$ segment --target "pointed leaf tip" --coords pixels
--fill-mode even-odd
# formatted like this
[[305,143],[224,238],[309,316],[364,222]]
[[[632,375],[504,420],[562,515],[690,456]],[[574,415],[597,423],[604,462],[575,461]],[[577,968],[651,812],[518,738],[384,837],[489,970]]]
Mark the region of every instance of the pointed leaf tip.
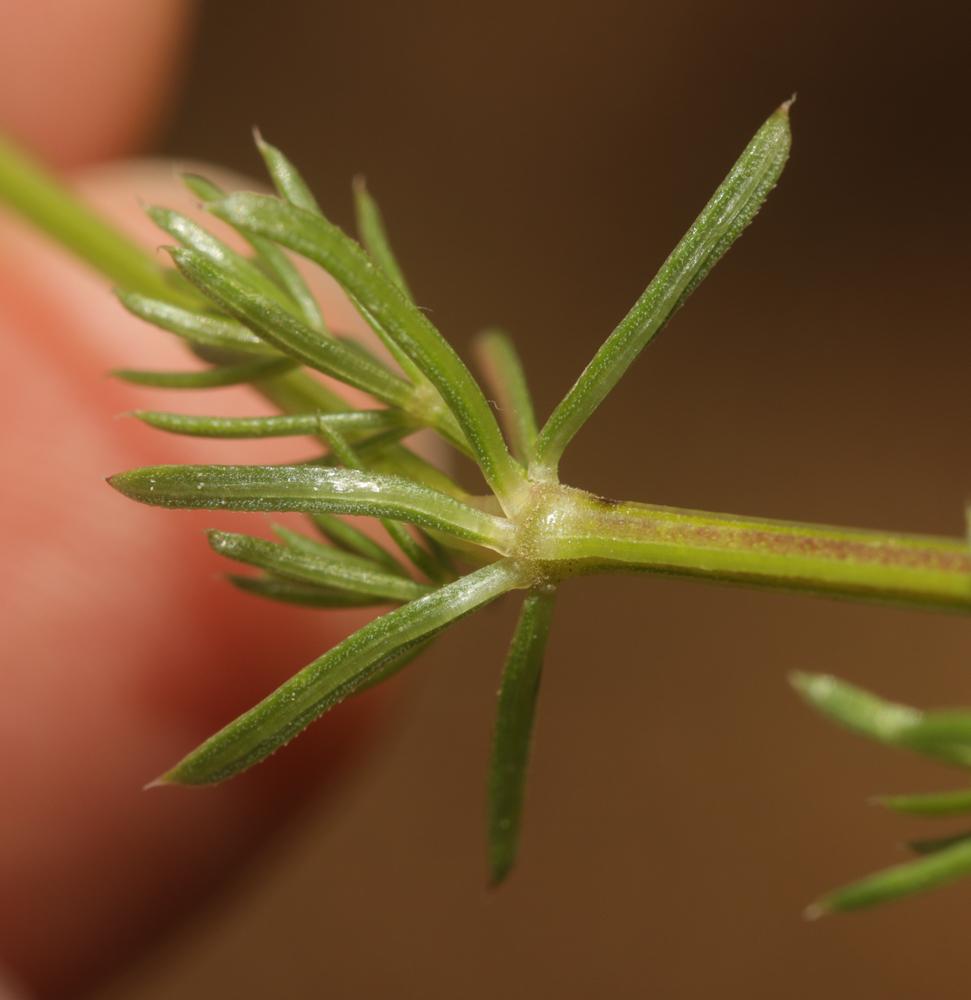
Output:
[[831,678],[824,674],[815,674],[803,671],[791,671],[787,678],[792,688],[803,697],[809,700],[813,700],[815,696],[823,692]]
[[169,772],[167,772],[146,783],[143,787],[143,791],[147,791],[155,788],[172,786],[171,785],[175,783],[171,781],[169,777]]

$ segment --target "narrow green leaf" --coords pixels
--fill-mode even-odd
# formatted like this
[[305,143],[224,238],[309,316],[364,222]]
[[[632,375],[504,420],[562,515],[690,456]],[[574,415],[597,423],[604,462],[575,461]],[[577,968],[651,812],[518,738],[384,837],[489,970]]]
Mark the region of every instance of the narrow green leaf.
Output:
[[323,335],[307,326],[291,314],[251,288],[242,286],[206,257],[191,250],[173,250],[172,256],[181,273],[228,312],[253,329],[264,339],[288,355],[392,405],[407,408],[413,404],[413,394],[410,385],[381,366],[332,337]]
[[647,343],[654,337],[752,220],[781,175],[788,156],[791,140],[787,101],[761,127],[704,209],[633,307],[601,347],[539,433],[536,449],[536,473],[553,479],[564,448],[611,391]]
[[390,244],[379,207],[369,192],[363,177],[359,177],[354,180],[353,189],[356,215],[357,229],[363,244],[371,257],[385,272],[409,299],[414,300]]
[[537,428],[532,401],[521,362],[512,340],[502,330],[488,329],[478,336],[476,344],[479,361],[486,375],[487,386],[496,398],[502,425],[510,441],[514,455],[526,464],[532,460],[537,434]]
[[873,799],[875,803],[900,813],[930,817],[951,817],[971,813],[971,787],[952,791],[909,795],[878,796]]
[[264,700],[210,738],[160,779],[159,783],[210,784],[229,778],[264,759],[338,702],[362,688],[392,662],[466,614],[518,586],[517,569],[505,559],[477,571],[374,620],[299,672]]
[[444,579],[453,579],[459,574],[451,552],[442,542],[427,532],[422,531],[421,536],[432,557],[441,568]]
[[327,545],[317,540],[279,525],[274,525],[272,529],[284,543],[296,549],[317,555],[327,553],[330,558],[344,558],[361,561],[399,576],[409,576],[404,569],[384,548],[350,525],[330,515],[314,515],[312,520],[331,518],[358,536],[354,541],[361,547],[355,551],[336,545]]
[[361,442],[356,445],[356,449],[368,470],[384,474],[399,475],[449,495],[464,502],[470,500],[470,494],[441,470],[401,443],[390,443],[381,445],[376,442]]
[[356,689],[356,693],[362,693],[385,682],[425,652],[434,642],[443,630],[437,630],[424,639],[410,645],[394,656],[390,657],[380,669],[370,676]]
[[313,412],[333,413],[350,411],[351,407],[347,401],[322,383],[315,373],[301,368],[287,374],[284,378],[274,380],[260,387],[263,395],[277,408],[286,413]]
[[952,882],[971,873],[971,841],[962,841],[950,847],[912,861],[886,869],[826,895],[807,909],[806,917],[815,918],[829,913],[851,911],[886,902]]
[[285,358],[269,358],[233,365],[218,366],[206,370],[189,372],[173,371],[168,372],[119,369],[112,372],[114,376],[130,383],[161,388],[200,389],[230,386],[278,375],[293,369],[295,363]]
[[[432,388],[421,372],[397,347],[383,332],[379,331],[372,316],[367,321],[372,330],[376,332],[382,344],[397,364],[399,369],[411,382],[413,386],[429,386],[429,391],[437,395],[436,391]],[[338,340],[349,348],[363,354],[372,362],[386,368],[389,372],[393,371],[392,366],[376,355],[357,338],[343,334],[334,334]],[[354,303],[355,307],[360,312],[359,304]],[[456,425],[455,431],[460,436]],[[447,418],[452,419],[449,413]],[[464,446],[464,437],[461,442]]]
[[257,596],[284,603],[308,607],[331,608],[362,607],[388,603],[386,599],[371,595],[331,589],[269,575],[255,577],[231,574],[226,578],[238,589]]
[[220,555],[296,581],[397,602],[412,600],[430,591],[427,586],[400,575],[387,573],[361,558],[336,550],[326,553],[316,553],[290,545],[282,545],[245,535],[211,530],[208,535],[211,547]]
[[[369,311],[365,305],[345,289],[346,293],[355,308],[368,325],[376,334],[385,348],[397,364],[408,381],[415,387],[422,387],[426,390],[429,412],[438,413],[443,407],[438,392],[434,388],[421,367],[415,363],[399,344],[394,334],[388,331],[380,317]],[[442,415],[453,421],[455,417],[445,408]],[[462,444],[466,444],[456,424],[455,428]]]
[[[420,541],[410,534],[406,526],[394,521],[386,520],[382,523],[395,545],[416,568],[433,582],[441,583],[451,576],[447,569],[438,562],[434,553],[430,551]],[[428,537],[423,533],[423,539]]]
[[300,173],[288,158],[278,149],[264,140],[258,130],[254,130],[254,138],[258,149],[263,159],[274,186],[281,197],[297,207],[310,212],[319,213],[319,208],[315,198]]
[[909,841],[907,845],[910,850],[919,855],[928,855],[938,853],[955,845],[971,841],[971,830],[955,834],[942,837]]
[[920,721],[908,732],[908,741],[915,746],[931,746],[952,743],[971,744],[971,712],[959,710],[925,711]]
[[886,701],[830,675],[795,672],[789,676],[793,687],[811,704],[832,720],[857,733],[893,746],[903,733],[920,719],[922,713],[911,707]]
[[384,547],[352,525],[334,515],[326,514],[311,515],[311,519],[319,531],[335,545],[353,553],[369,558],[393,572],[404,573],[404,568]]
[[297,311],[290,297],[253,262],[234,250],[189,218],[173,210],[159,206],[150,206],[145,210],[151,219],[164,231],[173,237],[183,247],[200,255],[217,267],[227,278],[240,285],[252,289],[293,314]]
[[337,340],[349,349],[361,354],[372,363],[379,364],[391,373],[392,369],[383,359],[379,358],[356,337],[345,334],[336,333],[334,335]]
[[[320,216],[320,210],[311,192],[296,168],[280,150],[263,141],[257,130],[255,137],[259,149],[279,195],[292,206]],[[352,294],[352,300],[378,334],[410,380],[420,385],[424,379],[420,370],[416,368],[410,358],[403,354],[381,325],[378,318],[368,315],[364,306],[355,300]],[[230,223],[245,231],[252,233],[246,226],[235,223]],[[260,234],[254,234],[258,239]]]
[[114,476],[108,482],[125,495],[141,502],[162,507],[242,510],[247,511],[355,514],[406,521],[476,544],[502,551],[512,542],[512,527],[507,520],[482,512],[447,495],[400,477],[310,465],[292,466],[183,466],[146,467]]
[[[393,520],[382,519],[382,525],[392,540],[403,554],[422,572],[431,580],[441,582],[444,578],[441,568],[428,551],[423,548],[409,532],[406,526]],[[322,434],[328,442],[332,453],[342,465],[350,469],[363,469],[364,465],[357,452],[338,429],[332,426],[322,426]]]
[[154,411],[135,411],[133,415],[148,425],[167,432],[192,436],[239,439],[309,435],[319,435],[323,426],[340,427],[344,433],[358,435],[362,433],[396,430],[407,424],[407,420],[399,412],[388,410],[362,410],[327,414],[321,413],[290,414],[264,417],[217,417]]
[[812,705],[831,719],[852,731],[887,745],[919,752],[964,767],[971,767],[971,748],[944,742],[933,744],[915,741],[913,734],[918,731],[924,715],[915,708],[887,701],[859,688],[828,675],[796,673],[789,678],[795,689]]
[[269,197],[246,193],[235,193],[211,207],[214,215],[267,237],[312,260],[327,270],[359,305],[422,371],[444,400],[461,429],[489,485],[505,504],[513,504],[524,481],[524,471],[509,453],[488,402],[464,363],[422,312],[413,305],[387,275],[372,263],[363,250],[351,239],[321,217]]
[[225,195],[225,190],[205,176],[191,172],[183,172],[180,177],[188,190],[199,198],[204,204],[219,199]]
[[202,344],[220,349],[275,356],[280,355],[276,348],[262,340],[241,323],[228,317],[211,315],[178,307],[164,301],[129,292],[117,291],[117,297],[126,310],[145,321],[197,344]]
[[[275,278],[297,307],[304,321],[312,328],[320,332],[327,332],[327,328],[315,297],[289,257],[273,241],[238,230],[249,241],[268,273]],[[227,193],[217,185],[207,179],[195,174],[183,174],[182,178],[187,187],[205,203],[219,200]]]
[[518,847],[529,752],[543,659],[551,622],[555,594],[551,591],[533,591],[525,599],[507,657],[499,697],[490,768],[488,794],[489,867],[491,885],[497,885],[503,881],[515,863]]

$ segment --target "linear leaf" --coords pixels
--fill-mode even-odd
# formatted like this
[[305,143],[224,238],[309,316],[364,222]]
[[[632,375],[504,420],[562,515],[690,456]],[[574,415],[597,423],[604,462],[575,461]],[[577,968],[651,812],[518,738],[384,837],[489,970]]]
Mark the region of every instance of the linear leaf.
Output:
[[806,912],[808,917],[815,918],[829,913],[850,911],[883,903],[948,883],[971,873],[971,841],[962,841],[954,845],[918,859],[883,870],[845,887],[828,894],[809,907]]
[[319,207],[309,187],[297,169],[281,150],[264,140],[258,130],[254,130],[254,139],[275,187],[280,196],[292,204],[307,211],[319,213]]
[[[349,551],[345,548],[335,545],[329,545],[280,525],[273,525],[272,530],[284,543],[295,549],[319,556],[324,553],[329,559],[345,559],[373,566],[376,565],[399,576],[407,575],[401,566],[384,549],[361,532],[356,532],[371,543],[372,549],[362,546],[362,551]],[[314,519],[325,517],[335,517],[332,515],[316,515]],[[339,522],[344,526],[356,531],[344,522]]]
[[319,434],[323,426],[340,427],[343,432],[357,435],[364,432],[380,432],[399,429],[408,422],[399,412],[388,410],[361,410],[329,414],[317,413],[291,414],[263,417],[218,417],[154,411],[135,411],[133,415],[150,426],[172,433],[193,436],[240,439],[308,435]]
[[122,493],[143,503],[164,507],[244,510],[248,511],[356,514],[408,521],[472,543],[500,550],[512,542],[512,527],[507,520],[485,513],[439,492],[400,477],[311,465],[291,466],[182,466],[145,467],[111,477],[108,482]]
[[511,444],[514,456],[527,464],[532,460],[537,434],[537,428],[532,401],[521,362],[512,340],[502,330],[490,329],[485,331],[477,338],[476,347],[479,360],[486,375],[486,383],[496,399],[502,425]]
[[[394,520],[382,519],[382,526],[399,549],[417,569],[433,581],[442,582],[447,576],[433,557],[409,532],[406,526]],[[350,469],[363,469],[364,465],[358,453],[338,429],[332,426],[324,426],[321,431],[330,447],[332,453],[341,464]]]
[[361,559],[336,550],[326,555],[275,543],[241,534],[211,530],[208,536],[211,547],[220,555],[296,581],[401,602],[411,600],[430,592],[428,587],[406,577],[388,573]]
[[301,368],[289,373],[284,379],[279,379],[261,387],[261,392],[275,407],[286,413],[313,412],[333,413],[350,411],[351,406],[347,401],[329,388],[313,373]]
[[[324,333],[327,329],[316,299],[290,258],[272,241],[240,231],[250,243],[267,271],[274,277],[298,307],[303,320],[314,329]],[[196,174],[183,174],[182,178],[187,187],[205,203],[219,200],[227,193],[213,182]]]
[[192,172],[183,172],[180,177],[188,190],[199,198],[201,202],[205,203],[219,199],[225,195],[226,191],[210,179],[202,175]]
[[385,272],[409,299],[414,299],[391,247],[384,224],[381,212],[375,200],[368,191],[363,177],[359,177],[354,180],[353,189],[356,215],[357,229],[363,244],[371,257]]
[[791,144],[787,101],[760,128],[704,209],[638,300],[602,346],[540,431],[536,449],[536,469],[548,478],[553,478],[564,448],[611,391],[647,343],[654,337],[752,220],[781,175]]
[[971,748],[943,741],[934,743],[916,738],[914,734],[919,733],[925,715],[917,709],[884,700],[870,693],[827,675],[794,674],[791,679],[794,686],[809,702],[830,718],[853,731],[887,745],[915,751],[965,767],[971,767]]
[[[322,218],[318,205],[302,177],[290,160],[277,148],[265,142],[257,131],[255,135],[257,144],[280,198],[297,208],[304,210]],[[381,325],[380,320],[367,312],[366,307],[351,295],[352,301],[372,327],[410,380],[416,384],[424,382],[424,376],[407,355],[402,352]],[[253,232],[240,223],[230,223],[239,229],[250,234],[250,238],[266,238]]]
[[932,746],[951,743],[971,744],[971,713],[959,710],[925,711],[920,721],[912,727],[908,734],[908,741],[915,746]]
[[[410,449],[398,439],[405,433],[410,433],[410,427],[405,426],[401,431],[388,431],[387,435],[377,434],[354,444],[368,470],[394,475],[400,475],[464,501],[470,496],[446,474]],[[260,393],[278,408],[286,412],[317,410],[327,413],[348,412],[351,405],[326,387],[308,370],[289,371],[282,378],[265,380],[257,384]]]
[[[396,362],[404,375],[413,386],[427,386],[431,385],[421,368],[411,359],[399,345],[393,334],[389,333],[379,317],[368,311],[367,306],[344,289],[351,303],[370,328],[375,332],[387,351]],[[451,413],[446,410],[447,415],[454,420]],[[463,444],[466,439],[462,438]]]
[[275,601],[307,607],[330,608],[360,607],[386,603],[386,599],[363,594],[326,588],[270,575],[260,576],[247,576],[232,574],[226,578],[236,587],[245,592]]
[[267,196],[236,192],[211,207],[214,214],[233,224],[264,235],[319,264],[332,276],[398,346],[417,365],[443,398],[464,434],[488,483],[505,503],[515,496],[523,482],[524,472],[508,452],[499,427],[480,387],[456,353],[421,311],[414,306],[388,276],[370,261],[363,249],[324,218]]
[[277,349],[263,341],[237,320],[221,316],[214,316],[178,307],[164,301],[129,292],[119,291],[117,297],[126,310],[148,323],[196,343],[227,350],[278,356]]
[[493,886],[502,882],[514,865],[517,854],[529,752],[543,659],[551,622],[555,593],[538,591],[529,593],[524,602],[506,661],[499,697],[490,768],[488,794],[490,882]]
[[384,366],[372,361],[334,338],[314,330],[252,288],[241,285],[206,257],[191,250],[174,250],[171,255],[181,273],[223,308],[255,331],[264,339],[285,353],[323,372],[360,389],[389,404],[405,408],[413,404],[413,393],[410,385],[387,370]]
[[887,701],[859,688],[828,675],[797,673],[790,677],[791,683],[806,700],[829,718],[854,732],[884,744],[921,753],[966,768],[971,766],[971,746],[963,746],[946,742],[932,743],[918,741],[913,738],[913,733],[918,731],[924,715],[915,708]]
[[310,516],[317,529],[335,545],[353,553],[359,554],[376,562],[393,572],[404,573],[404,568],[384,547],[352,525],[336,516],[329,514],[315,514]]
[[930,817],[952,817],[971,813],[971,787],[957,790],[931,793],[907,795],[879,796],[874,798],[874,802],[900,813]]
[[517,569],[504,559],[460,579],[371,622],[296,674],[268,697],[210,738],[160,779],[160,783],[207,784],[224,780],[264,759],[334,705],[367,684],[389,664],[469,612],[518,586]]
[[299,312],[294,302],[254,261],[237,252],[197,223],[178,212],[161,206],[150,206],[145,211],[157,225],[175,239],[183,247],[203,256],[238,284],[254,289],[292,314]]
[[232,365],[217,366],[201,371],[148,371],[128,369],[118,369],[111,372],[114,376],[130,383],[161,388],[198,389],[232,386],[278,375],[293,370],[294,362],[286,358],[268,358]]
[[971,832],[967,831],[942,837],[916,840],[909,841],[907,845],[909,849],[920,855],[934,854],[958,844],[971,841]]

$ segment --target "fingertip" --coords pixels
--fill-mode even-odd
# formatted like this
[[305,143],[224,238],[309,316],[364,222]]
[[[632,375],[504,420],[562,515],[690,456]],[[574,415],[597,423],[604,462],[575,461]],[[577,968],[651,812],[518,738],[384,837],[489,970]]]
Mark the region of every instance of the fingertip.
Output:
[[[64,167],[121,155],[142,145],[158,125],[175,90],[179,64],[191,28],[192,6],[185,0],[87,0],[82,4],[58,4],[55,17],[48,3],[24,3],[4,6],[4,29],[0,34],[0,126],[50,163]],[[65,81],[65,67],[71,67],[69,80]]]

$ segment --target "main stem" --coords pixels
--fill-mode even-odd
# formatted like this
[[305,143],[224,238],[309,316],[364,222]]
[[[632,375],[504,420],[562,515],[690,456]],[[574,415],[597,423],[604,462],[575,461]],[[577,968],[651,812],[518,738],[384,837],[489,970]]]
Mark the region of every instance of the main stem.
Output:
[[162,268],[137,245],[81,202],[56,179],[0,135],[0,198],[27,220],[90,264],[118,286],[179,304],[190,304],[196,301],[187,294],[173,287]]
[[931,536],[898,534],[718,514],[645,504],[609,501],[562,487],[553,487],[548,504],[540,504],[529,531],[522,535],[520,557],[542,561],[551,575],[626,570],[665,573],[900,604],[971,612],[971,550],[964,540]]

